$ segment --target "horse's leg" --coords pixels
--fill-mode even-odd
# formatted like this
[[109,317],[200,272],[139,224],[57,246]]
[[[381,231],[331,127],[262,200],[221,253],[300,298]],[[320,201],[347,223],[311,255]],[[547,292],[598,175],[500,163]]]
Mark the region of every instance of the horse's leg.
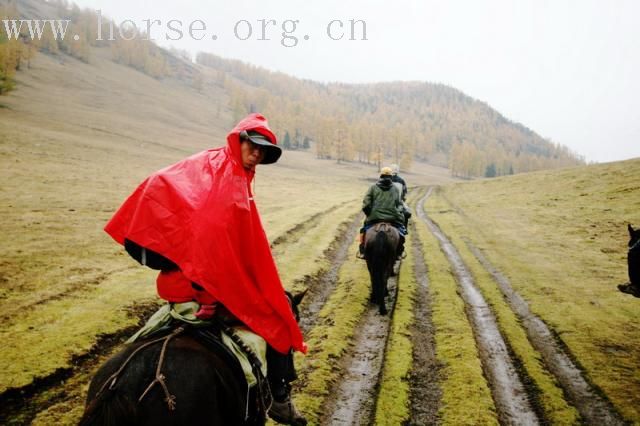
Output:
[[372,260],[366,260],[369,273],[370,281],[370,302],[372,303],[376,303],[376,298],[375,287],[374,283],[375,283],[374,273],[375,273],[374,269],[373,262]]
[[376,271],[375,276],[374,285],[376,296],[376,302],[379,306],[379,313],[382,315],[386,315],[387,311],[385,303],[385,295],[386,281],[388,277],[387,268],[384,261],[379,261],[376,267]]

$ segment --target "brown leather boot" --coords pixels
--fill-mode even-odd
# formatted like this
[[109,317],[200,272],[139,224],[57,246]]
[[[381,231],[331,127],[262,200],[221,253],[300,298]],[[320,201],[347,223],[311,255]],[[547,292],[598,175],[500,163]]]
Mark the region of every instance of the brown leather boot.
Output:
[[268,415],[275,421],[282,424],[297,426],[303,426],[307,425],[307,420],[297,409],[294,404],[289,395],[288,394],[284,401],[280,402],[273,400],[271,407],[269,410]]

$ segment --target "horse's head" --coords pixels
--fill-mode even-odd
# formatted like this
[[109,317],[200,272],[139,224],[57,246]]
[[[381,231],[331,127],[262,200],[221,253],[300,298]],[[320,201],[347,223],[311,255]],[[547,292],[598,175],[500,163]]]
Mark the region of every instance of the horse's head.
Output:
[[305,295],[306,295],[307,289],[303,291],[295,294],[295,295],[288,291],[284,291],[286,295],[295,317],[296,321],[299,321],[299,311],[298,307],[302,301]]
[[628,244],[629,248],[631,248],[637,245],[640,240],[640,228],[634,230],[630,223],[629,225],[628,223],[628,229],[630,237],[630,239]]

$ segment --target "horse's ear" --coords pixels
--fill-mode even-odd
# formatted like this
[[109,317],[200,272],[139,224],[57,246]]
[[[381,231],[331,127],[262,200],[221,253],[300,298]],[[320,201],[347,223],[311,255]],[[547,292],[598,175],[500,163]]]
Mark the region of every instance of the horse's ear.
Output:
[[634,234],[634,230],[632,226],[630,225],[632,224],[628,224],[628,229],[630,236],[633,236]]
[[305,290],[301,292],[294,295],[293,296],[293,302],[294,306],[298,306],[301,302],[306,294],[308,290],[309,289],[305,289]]

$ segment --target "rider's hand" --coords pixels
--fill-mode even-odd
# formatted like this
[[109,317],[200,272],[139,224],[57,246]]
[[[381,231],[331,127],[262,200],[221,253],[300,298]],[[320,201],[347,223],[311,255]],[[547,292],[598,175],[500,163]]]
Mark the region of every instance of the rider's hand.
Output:
[[201,320],[206,320],[210,319],[214,316],[216,309],[216,304],[203,304],[202,306],[201,304],[199,309],[195,314],[196,318],[200,319]]

